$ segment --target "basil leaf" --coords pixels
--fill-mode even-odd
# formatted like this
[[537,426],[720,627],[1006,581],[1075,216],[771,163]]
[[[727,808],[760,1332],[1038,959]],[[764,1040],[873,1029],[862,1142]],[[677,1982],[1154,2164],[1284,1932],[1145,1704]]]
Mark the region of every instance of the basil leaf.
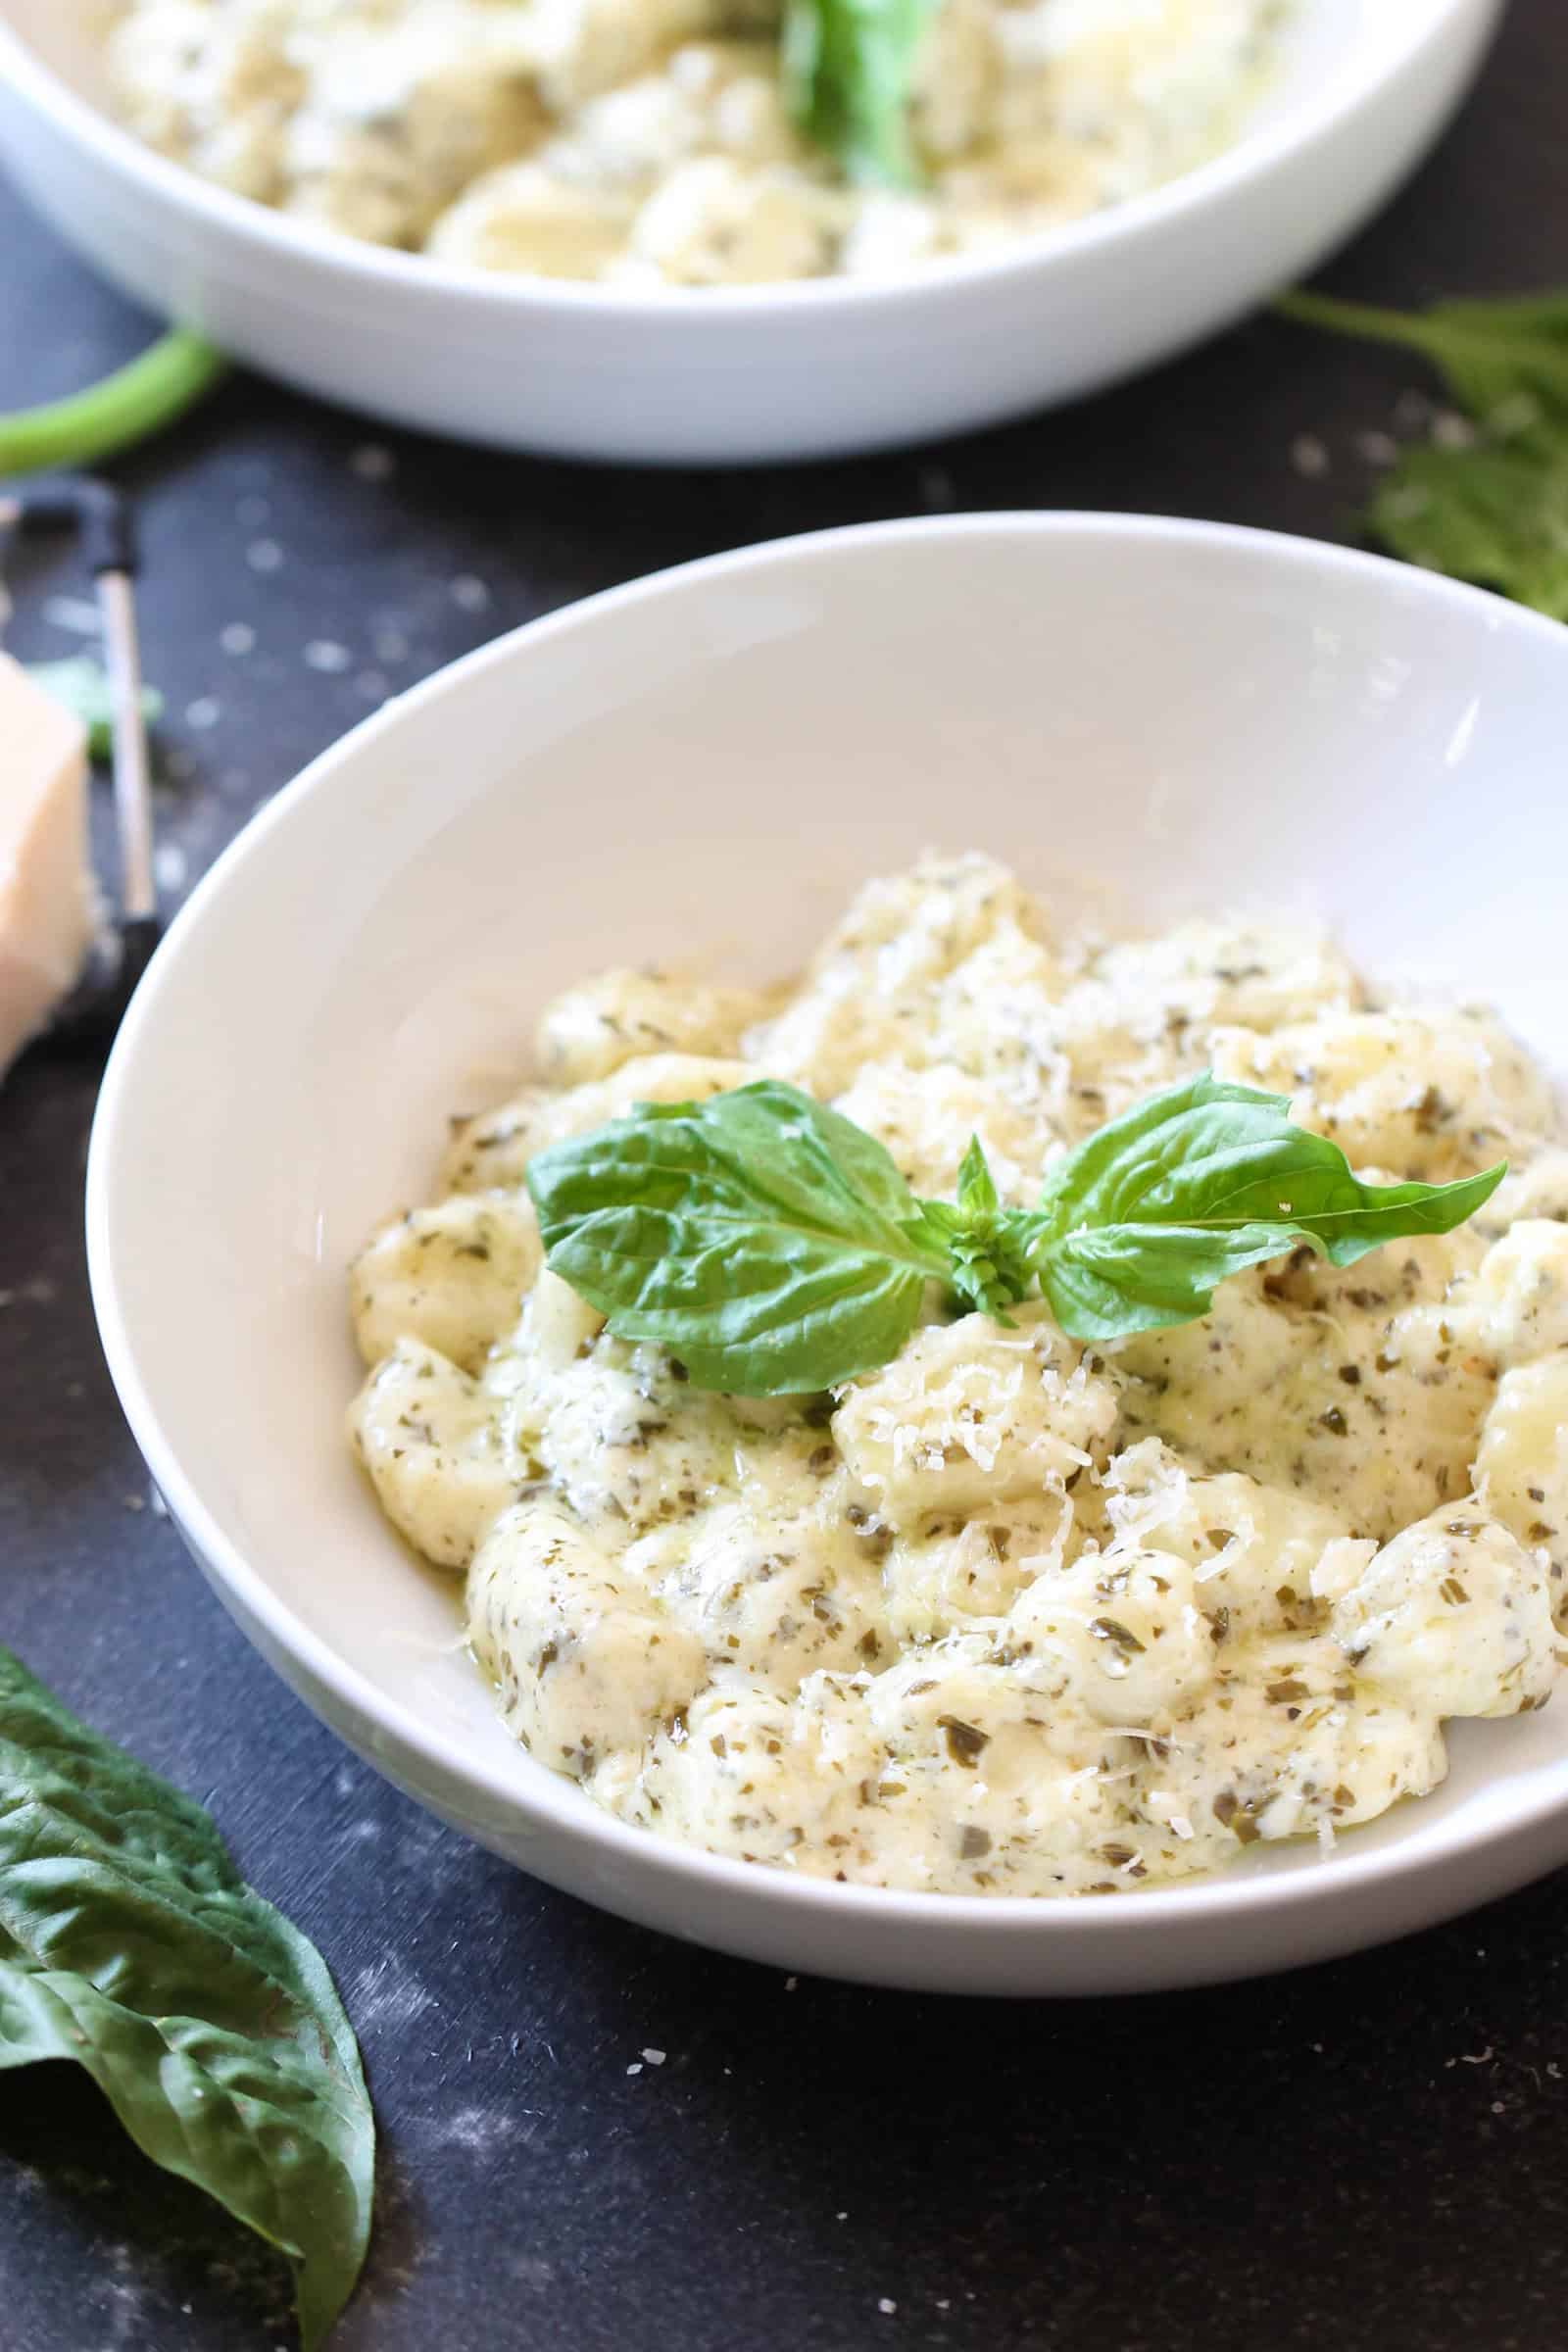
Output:
[[1192,1320],[1207,1311],[1216,1282],[1306,1242],[1344,1267],[1394,1239],[1451,1231],[1484,1204],[1506,1171],[1504,1165],[1449,1185],[1367,1185],[1355,1177],[1339,1146],[1291,1122],[1289,1099],[1214,1080],[1206,1074],[1147,1101],[1091,1136],[1054,1170],[1030,1229],[1030,1244],[1046,1298],[1064,1332],[1081,1339],[1106,1339]]
[[1408,562],[1494,590],[1556,619],[1568,621],[1568,433],[1556,438],[1535,432],[1459,451],[1437,447],[1409,449],[1376,493],[1366,514],[1369,526],[1383,544]]
[[891,1360],[915,1327],[927,1281],[948,1274],[947,1256],[886,1151],[862,1130],[786,1084],[764,1081],[694,1103],[638,1106],[629,1117],[537,1153],[526,1171],[549,1265],[629,1340],[661,1343],[679,1356],[697,1386],[750,1396],[801,1394],[831,1386]]
[[1421,353],[1436,367],[1476,428],[1468,446],[1442,442],[1406,448],[1380,484],[1364,518],[1376,538],[1408,561],[1489,587],[1559,619],[1568,619],[1568,293],[1442,303],[1421,314],[1406,314],[1298,292],[1281,303],[1286,317],[1347,335],[1393,342]]
[[852,182],[906,189],[920,185],[921,175],[909,135],[910,96],[919,44],[937,0],[785,0],[781,65],[788,113],[804,133],[835,158]]
[[368,2247],[375,2131],[354,2036],[320,1956],[301,1934],[243,1883],[208,1815],[175,1789],[76,1721],[10,1652],[0,1648],[0,2069],[57,2058],[77,2062],[97,2082],[132,2139],[156,2163],[201,2187],[288,2257],[294,2269],[304,2352],[321,2345],[354,2286]]
[[[71,711],[87,730],[90,757],[105,760],[113,753],[113,705],[108,678],[101,664],[89,656],[79,656],[53,662],[28,664],[28,673],[36,684]],[[144,689],[141,698],[143,717],[151,725],[162,715],[163,697],[155,689]]]

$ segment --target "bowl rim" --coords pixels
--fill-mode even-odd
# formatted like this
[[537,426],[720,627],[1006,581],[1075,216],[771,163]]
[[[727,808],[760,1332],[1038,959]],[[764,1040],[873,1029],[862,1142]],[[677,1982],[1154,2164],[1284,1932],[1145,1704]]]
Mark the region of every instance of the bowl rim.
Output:
[[972,1896],[839,1884],[710,1853],[625,1822],[599,1807],[574,1785],[522,1755],[524,1787],[407,1703],[387,1697],[360,1667],[303,1622],[225,1535],[165,1435],[115,1283],[109,1206],[142,1042],[159,1019],[165,996],[182,985],[184,957],[256,850],[316,795],[333,791],[339,766],[395,734],[406,712],[463,693],[470,677],[528,658],[532,646],[599,626],[625,611],[733,574],[761,574],[870,546],[1027,536],[1046,544],[1081,539],[1223,551],[1239,561],[1370,582],[1407,603],[1461,612],[1489,636],[1512,631],[1536,641],[1568,668],[1568,627],[1491,593],[1365,551],[1242,525],[1101,512],[1005,511],[893,519],[785,537],[709,556],[596,593],[523,624],[436,671],[334,741],[268,803],[220,856],[176,916],[135,994],[108,1063],[92,1123],[86,1178],[86,1240],[90,1293],[113,1384],[138,1446],[186,1542],[250,1639],[294,1662],[312,1692],[328,1692],[340,1721],[353,1721],[392,1777],[408,1756],[493,1821],[498,1806],[528,1828],[558,1831],[605,1860],[767,1909],[808,1911],[938,1937],[1054,1938],[1066,1945],[1148,1935],[1204,1920],[1213,1925],[1354,1897],[1371,1888],[1446,1868],[1472,1853],[1568,1812],[1568,1759],[1536,1768],[1505,1809],[1493,1817],[1422,1822],[1393,1844],[1306,1859],[1295,1870],[1216,1873],[1166,1886],[1062,1898],[1027,1895]]
[[437,301],[457,297],[502,313],[590,315],[622,323],[654,318],[714,320],[783,314],[898,309],[925,298],[957,300],[970,288],[1005,291],[1039,271],[1068,267],[1152,230],[1202,218],[1288,163],[1309,153],[1377,102],[1417,58],[1448,41],[1466,18],[1494,18],[1503,0],[1428,0],[1428,9],[1396,24],[1375,9],[1366,55],[1347,83],[1335,79],[1314,99],[1271,122],[1253,122],[1224,151],[1161,185],[1075,220],[1020,237],[991,253],[939,257],[886,279],[829,276],[771,285],[628,288],[486,270],[374,245],[237,195],[152,150],[42,62],[15,28],[0,15],[0,82],[150,196],[197,216],[264,261],[312,264],[359,286]]

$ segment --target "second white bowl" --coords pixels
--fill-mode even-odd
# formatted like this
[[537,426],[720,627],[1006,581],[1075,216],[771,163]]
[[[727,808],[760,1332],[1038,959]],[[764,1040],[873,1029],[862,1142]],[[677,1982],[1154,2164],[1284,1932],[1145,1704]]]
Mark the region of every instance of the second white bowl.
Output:
[[804,458],[868,449],[975,426],[1092,390],[1201,338],[1312,267],[1377,207],[1425,151],[1469,84],[1500,12],[1501,0],[1298,0],[1281,82],[1236,148],[1161,190],[987,258],[937,263],[900,281],[815,280],[790,286],[637,293],[483,273],[362,245],[230,195],[144,149],[104,115],[93,42],[98,0],[0,0],[0,156],[40,210],[118,285],[268,372],[386,421],[539,454],[703,464]]

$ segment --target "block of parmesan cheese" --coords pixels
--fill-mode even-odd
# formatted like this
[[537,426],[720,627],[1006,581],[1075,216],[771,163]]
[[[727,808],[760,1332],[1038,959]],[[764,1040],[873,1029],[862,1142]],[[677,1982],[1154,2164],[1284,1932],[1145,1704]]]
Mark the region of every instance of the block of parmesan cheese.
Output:
[[41,1028],[81,968],[95,926],[95,895],[88,864],[85,732],[79,721],[33,683],[14,661],[0,653],[0,1074]]

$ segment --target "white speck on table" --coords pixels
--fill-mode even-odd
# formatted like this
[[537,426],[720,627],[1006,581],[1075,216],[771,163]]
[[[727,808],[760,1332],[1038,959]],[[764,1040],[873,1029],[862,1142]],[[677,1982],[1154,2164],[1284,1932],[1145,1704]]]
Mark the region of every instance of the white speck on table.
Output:
[[267,574],[274,572],[280,568],[284,561],[283,550],[275,539],[262,538],[251,542],[246,551],[246,560],[251,568],[259,573]]
[[307,666],[322,674],[340,674],[351,666],[353,658],[348,648],[336,641],[318,639],[309,642],[304,650],[304,660]]
[[66,595],[55,595],[46,599],[42,608],[43,618],[52,626],[72,634],[87,638],[97,638],[100,633],[100,617],[97,606],[90,601]]
[[220,646],[224,653],[236,658],[245,656],[254,650],[257,642],[257,631],[248,623],[236,622],[225,625],[220,632]]

